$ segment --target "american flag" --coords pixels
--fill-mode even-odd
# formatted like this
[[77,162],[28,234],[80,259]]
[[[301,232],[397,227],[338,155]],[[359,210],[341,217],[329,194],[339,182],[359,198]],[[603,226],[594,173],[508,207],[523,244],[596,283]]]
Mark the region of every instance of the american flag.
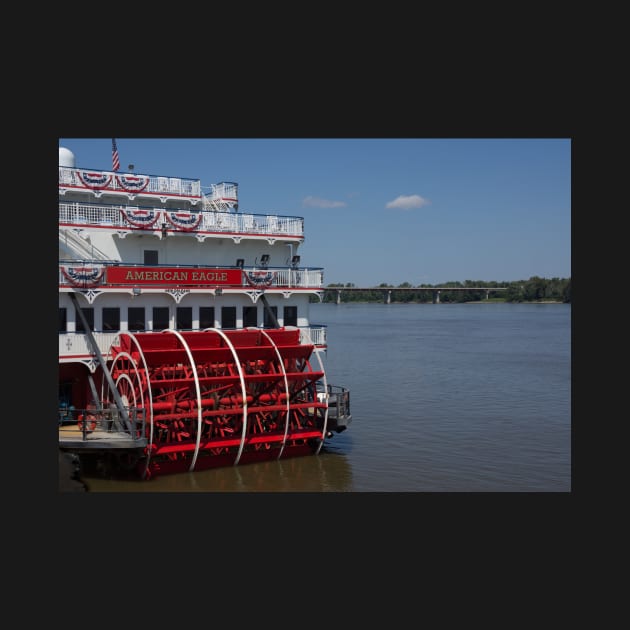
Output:
[[112,167],[115,172],[119,170],[120,166],[119,155],[115,139],[112,139]]

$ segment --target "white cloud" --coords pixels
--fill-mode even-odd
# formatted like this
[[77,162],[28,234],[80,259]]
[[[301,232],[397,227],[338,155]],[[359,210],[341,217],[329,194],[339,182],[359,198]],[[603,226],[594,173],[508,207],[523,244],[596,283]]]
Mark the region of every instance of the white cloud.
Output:
[[400,195],[395,199],[387,203],[385,207],[388,208],[408,210],[410,209],[417,208],[430,204],[430,201],[418,195]]
[[333,201],[311,196],[309,196],[303,199],[302,204],[304,206],[312,207],[329,208],[345,207],[347,204],[341,201]]

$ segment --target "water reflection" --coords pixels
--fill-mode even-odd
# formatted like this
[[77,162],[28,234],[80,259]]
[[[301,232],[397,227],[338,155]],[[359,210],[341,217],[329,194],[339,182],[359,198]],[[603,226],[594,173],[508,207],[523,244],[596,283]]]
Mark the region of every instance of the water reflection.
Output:
[[256,463],[182,474],[159,476],[148,481],[126,481],[95,478],[84,478],[90,492],[227,492],[231,493],[246,492],[346,492],[352,490],[352,471],[349,458],[343,453],[322,450],[319,455],[300,457]]

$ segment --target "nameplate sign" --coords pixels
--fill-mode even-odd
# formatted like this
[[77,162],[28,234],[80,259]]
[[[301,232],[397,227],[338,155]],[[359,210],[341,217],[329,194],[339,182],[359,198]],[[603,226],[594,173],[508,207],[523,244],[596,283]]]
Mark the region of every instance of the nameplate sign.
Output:
[[106,268],[106,280],[107,284],[126,285],[182,285],[193,286],[242,285],[242,271],[238,269],[197,269],[173,267],[138,267],[118,266]]

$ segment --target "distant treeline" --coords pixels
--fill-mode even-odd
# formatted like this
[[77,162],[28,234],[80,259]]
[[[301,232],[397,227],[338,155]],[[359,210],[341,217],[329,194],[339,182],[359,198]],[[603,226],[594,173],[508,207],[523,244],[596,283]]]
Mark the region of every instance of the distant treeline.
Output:
[[[444,303],[455,303],[485,301],[488,293],[484,290],[456,291],[448,292],[445,287],[465,288],[470,287],[483,287],[489,289],[496,287],[507,288],[505,291],[490,292],[488,297],[490,301],[521,302],[551,301],[571,303],[571,278],[554,278],[548,279],[534,276],[526,280],[504,282],[473,280],[467,280],[463,282],[448,282],[437,285],[422,284],[417,287],[407,282],[396,286],[383,283],[372,289],[361,291],[341,291],[341,302],[382,302],[384,298],[383,288],[406,288],[411,290],[403,291],[393,291],[390,296],[391,303],[432,303],[435,299],[435,287],[441,287],[439,302]],[[352,282],[346,284],[329,284],[324,288],[332,290],[325,292],[323,302],[337,302],[337,292],[331,289],[356,287]],[[316,297],[311,301],[317,301]]]

